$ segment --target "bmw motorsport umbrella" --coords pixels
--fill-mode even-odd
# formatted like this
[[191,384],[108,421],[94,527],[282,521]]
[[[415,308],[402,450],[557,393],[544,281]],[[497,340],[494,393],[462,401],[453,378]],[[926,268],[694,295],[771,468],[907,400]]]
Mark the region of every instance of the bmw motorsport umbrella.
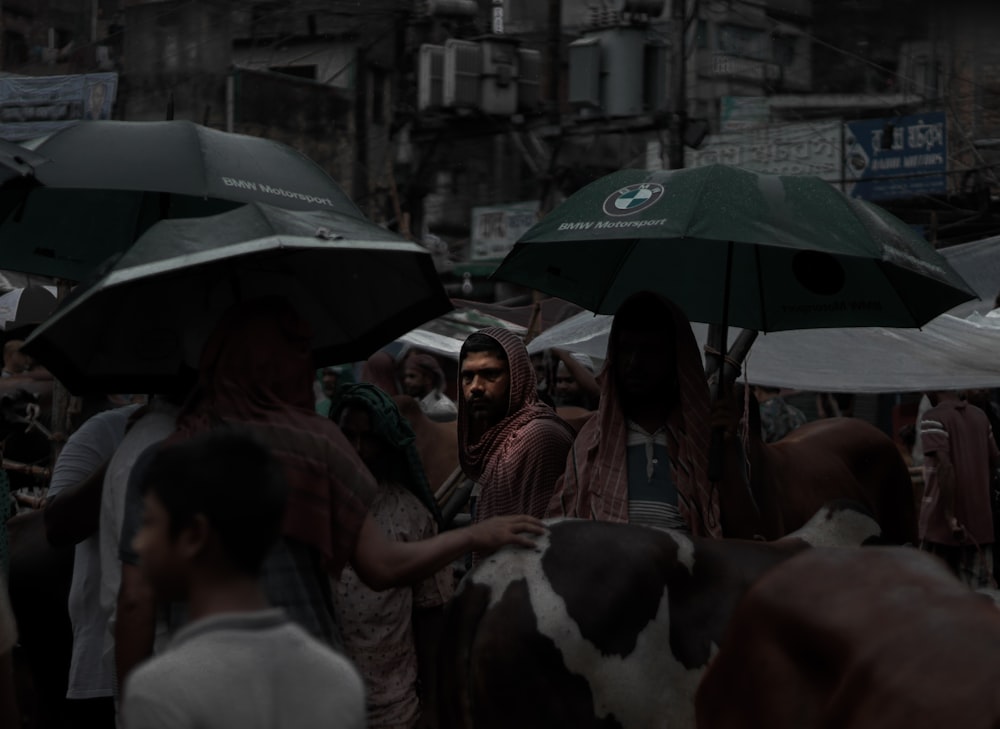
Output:
[[819,178],[770,175],[719,165],[673,171],[623,170],[604,177],[574,194],[524,234],[494,273],[494,278],[511,281],[566,299],[597,313],[613,313],[630,293],[653,289],[676,302],[693,321],[732,325],[760,331],[832,327],[871,326],[917,327],[949,308],[975,297],[975,293],[938,252],[906,225],[878,207],[847,197]]
[[[917,327],[976,294],[939,253],[901,221],[873,205],[847,197],[819,178],[761,174],[721,164],[673,171],[623,170],[601,178],[574,194],[523,235],[493,275],[569,300],[597,313],[612,314],[629,295],[645,289],[659,293],[679,304],[690,320],[720,325],[715,345],[722,370],[728,325],[758,331],[864,326]],[[715,431],[710,459],[710,478],[717,479],[721,465],[721,432]]]
[[90,281],[79,286],[25,343],[24,350],[46,366],[72,392],[161,392],[172,386],[183,372],[198,365],[202,345],[222,313],[234,303],[274,295],[285,296],[313,328],[313,350],[318,367],[363,359],[395,338],[452,308],[427,250],[361,219],[322,211],[291,211],[255,203],[220,215],[194,219],[160,221]]
[[223,132],[186,121],[141,122],[84,121],[31,144],[37,159],[48,159],[29,176],[12,179],[0,189],[0,268],[81,281],[105,258],[126,248],[153,223],[163,218],[185,218],[216,214],[248,202],[259,202],[297,210],[326,210],[357,218],[364,217],[331,176],[309,158],[289,146],[270,139]]

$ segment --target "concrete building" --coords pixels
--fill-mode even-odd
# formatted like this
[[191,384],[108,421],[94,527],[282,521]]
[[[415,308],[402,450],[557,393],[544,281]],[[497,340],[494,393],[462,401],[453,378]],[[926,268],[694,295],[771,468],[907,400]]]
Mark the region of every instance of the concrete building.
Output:
[[[948,190],[942,199],[895,200],[884,204],[948,241],[993,227],[994,166],[1000,147],[996,74],[1000,60],[990,40],[1000,22],[983,4],[880,1],[819,3],[803,0],[709,2],[705,0],[504,0],[286,0],[97,0],[3,0],[3,71],[34,74],[84,73],[112,69],[121,73],[114,116],[134,119],[186,118],[223,128],[282,139],[310,155],[333,174],[373,219],[435,244],[454,263],[469,255],[474,207],[536,201],[543,210],[597,176],[625,166],[667,167],[706,136],[751,127],[874,119],[941,111],[948,119]],[[430,103],[420,93],[444,93],[443,66],[448,46],[453,69],[467,62],[480,65],[452,75],[452,106]],[[496,30],[498,8],[503,38],[500,45],[483,37]],[[504,61],[507,40],[515,55]],[[527,64],[520,50],[535,53]]]

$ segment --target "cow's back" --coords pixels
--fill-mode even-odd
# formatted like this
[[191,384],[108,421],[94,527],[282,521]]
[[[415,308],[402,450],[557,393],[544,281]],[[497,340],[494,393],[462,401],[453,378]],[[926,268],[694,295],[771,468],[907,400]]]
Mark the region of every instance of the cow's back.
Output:
[[875,426],[856,418],[832,418],[807,423],[776,443],[764,445],[752,465],[751,474],[760,479],[767,479],[777,490],[769,493],[769,498],[778,498],[785,530],[791,531],[803,525],[825,504],[837,499],[847,499],[863,505],[879,522],[886,542],[896,544],[917,543],[916,515],[911,478],[907,467],[893,441]]
[[693,694],[723,635],[732,609],[754,578],[801,547],[729,540],[694,539],[678,533],[600,522],[566,520],[553,523],[536,550],[505,550],[484,561],[469,575],[449,607],[442,650],[443,667],[441,704],[444,727],[508,728],[559,727],[693,727]]
[[862,550],[812,550],[787,561],[763,577],[738,605],[723,647],[699,688],[696,700],[699,729],[805,729],[827,727],[842,729],[973,729],[1000,726],[1000,613],[988,600],[964,587],[938,560],[911,548],[881,547]]

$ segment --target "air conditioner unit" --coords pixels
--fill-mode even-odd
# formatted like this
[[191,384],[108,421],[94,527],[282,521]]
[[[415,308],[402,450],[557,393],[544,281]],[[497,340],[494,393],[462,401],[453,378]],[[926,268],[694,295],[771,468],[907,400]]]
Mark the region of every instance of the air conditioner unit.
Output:
[[643,112],[645,33],[644,29],[632,27],[621,27],[597,31],[593,34],[599,37],[602,50],[602,66],[601,105],[606,116],[613,117],[622,117],[638,115]]
[[441,108],[443,104],[443,93],[445,58],[445,47],[436,45],[424,44],[419,48],[418,63],[418,110],[422,111],[430,109]]
[[494,37],[481,41],[482,57],[481,109],[488,114],[509,115],[516,113],[518,105],[518,83],[519,67],[518,40]]
[[540,105],[541,101],[540,85],[542,65],[541,51],[520,48],[518,51],[520,72],[518,78],[518,94],[517,105],[518,111],[525,112],[536,111]]
[[575,108],[593,110],[601,107],[602,48],[599,37],[593,35],[584,37],[570,43],[568,47],[569,80],[568,89],[568,102]]
[[654,41],[646,44],[645,51],[643,77],[644,83],[644,105],[650,111],[659,113],[670,110],[670,63],[669,48],[666,44]]
[[479,108],[481,104],[481,91],[480,86],[482,70],[482,50],[477,43],[449,38],[444,45],[444,66],[443,103],[444,107],[471,108]]

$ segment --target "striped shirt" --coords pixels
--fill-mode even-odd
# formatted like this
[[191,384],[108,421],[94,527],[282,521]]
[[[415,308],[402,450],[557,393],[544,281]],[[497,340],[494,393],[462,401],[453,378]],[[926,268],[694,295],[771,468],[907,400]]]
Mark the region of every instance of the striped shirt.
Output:
[[653,527],[690,531],[688,526],[678,507],[678,491],[671,475],[667,427],[663,426],[650,434],[634,421],[627,420],[626,450],[628,481],[628,511],[630,523]]

